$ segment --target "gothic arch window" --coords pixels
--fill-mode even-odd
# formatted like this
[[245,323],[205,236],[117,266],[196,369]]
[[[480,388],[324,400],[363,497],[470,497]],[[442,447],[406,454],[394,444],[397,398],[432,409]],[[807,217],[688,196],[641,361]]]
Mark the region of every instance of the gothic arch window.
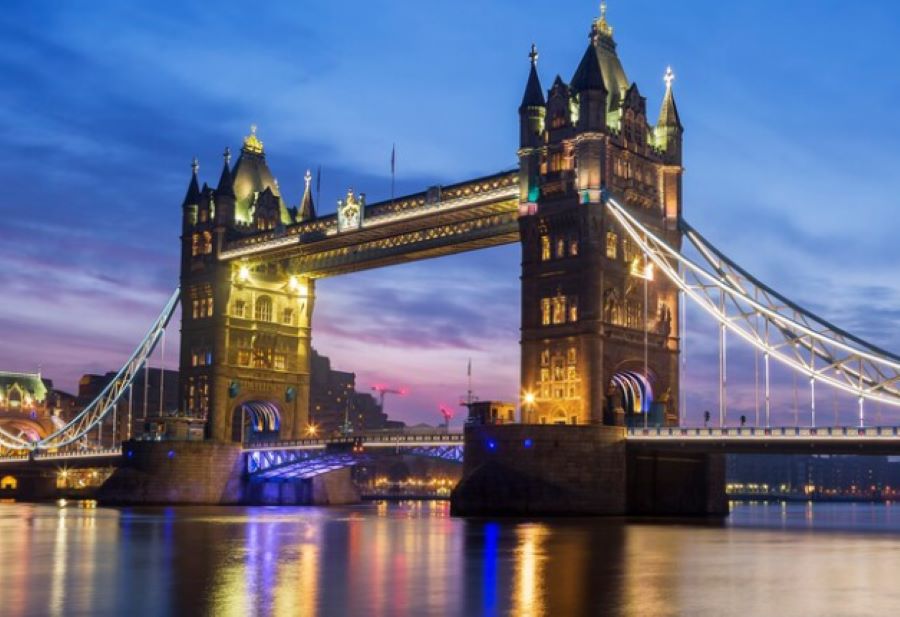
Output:
[[255,313],[255,319],[258,321],[265,321],[267,322],[272,321],[273,308],[272,310],[272,299],[268,296],[261,296],[256,300]]

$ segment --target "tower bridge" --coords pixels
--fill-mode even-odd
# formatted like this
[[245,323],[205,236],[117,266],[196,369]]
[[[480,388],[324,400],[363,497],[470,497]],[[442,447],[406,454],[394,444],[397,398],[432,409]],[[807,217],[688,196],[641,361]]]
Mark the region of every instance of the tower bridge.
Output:
[[[209,444],[244,444],[242,474],[285,465],[296,470],[310,469],[305,451],[326,449],[326,444],[301,441],[309,424],[310,346],[317,279],[512,243],[521,245],[521,427],[478,427],[467,434],[466,474],[459,502],[471,504],[510,482],[524,493],[546,490],[547,479],[569,462],[566,452],[581,452],[578,465],[603,467],[599,478],[569,477],[572,495],[606,490],[616,498],[601,506],[568,505],[579,511],[626,511],[625,501],[647,504],[647,491],[660,491],[658,477],[708,496],[714,493],[717,454],[730,449],[815,448],[816,452],[899,451],[895,429],[871,429],[866,404],[900,409],[900,357],[844,331],[757,280],[686,222],[682,193],[684,129],[676,103],[673,71],[665,72],[665,92],[655,119],[648,115],[646,98],[626,75],[605,9],[591,25],[587,46],[569,81],[557,76],[546,91],[539,76],[537,48],[533,47],[519,117],[519,168],[369,205],[364,194],[349,190],[333,215],[318,215],[308,171],[299,205],[290,206],[270,171],[263,143],[253,127],[233,165],[227,148],[217,184],[201,184],[195,161],[182,207],[180,286],[127,363],[97,400],[67,425],[35,441],[0,429],[0,447],[16,452],[90,451],[90,441],[130,391],[135,375],[148,363],[179,302],[182,306],[179,413],[202,424]],[[698,308],[716,322],[719,346],[718,433],[682,433],[681,358],[685,343],[684,315],[688,305]],[[757,425],[732,434],[727,427],[727,340],[749,346],[764,357],[764,412]],[[770,368],[775,363],[807,379],[811,391],[810,432],[787,435],[773,426]],[[857,401],[858,432],[821,433],[822,417],[816,415],[816,386],[846,393]],[[698,496],[693,510],[716,510]],[[341,453],[342,467],[354,460]],[[687,246],[700,256],[688,258]]]

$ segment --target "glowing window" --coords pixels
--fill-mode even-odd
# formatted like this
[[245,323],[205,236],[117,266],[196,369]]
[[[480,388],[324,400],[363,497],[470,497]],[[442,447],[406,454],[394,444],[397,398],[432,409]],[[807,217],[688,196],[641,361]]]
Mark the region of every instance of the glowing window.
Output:
[[565,257],[566,253],[566,242],[564,238],[559,238],[556,243],[556,258],[561,258]]
[[551,259],[550,240],[548,236],[544,235],[541,238],[541,261],[548,261]]
[[233,314],[235,317],[244,318],[246,313],[246,302],[243,300],[235,300],[233,307]]
[[573,296],[569,298],[569,322],[578,322],[578,300],[577,296]]
[[541,321],[542,325],[550,325],[551,321],[551,317],[552,303],[549,298],[544,298],[541,302]]
[[560,295],[552,299],[552,323],[556,325],[565,323],[566,319],[566,296]]
[[255,319],[258,321],[265,321],[267,322],[272,321],[272,301],[270,297],[266,296],[261,296],[256,300],[255,315]]
[[294,310],[291,308],[286,308],[283,312],[283,320],[282,318],[283,323],[288,325],[293,324],[294,316]]
[[573,347],[568,349],[568,364],[573,365],[577,364],[577,349]]
[[611,231],[606,233],[606,257],[613,260],[617,259],[618,253],[618,238],[616,233]]
[[579,241],[577,237],[573,237],[570,241],[569,246],[569,252],[570,256],[578,256],[579,252]]

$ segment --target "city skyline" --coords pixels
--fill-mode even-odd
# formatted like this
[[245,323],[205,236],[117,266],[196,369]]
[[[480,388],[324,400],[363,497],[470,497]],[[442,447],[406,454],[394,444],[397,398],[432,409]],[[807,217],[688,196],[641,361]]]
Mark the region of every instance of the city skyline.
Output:
[[[290,204],[299,203],[305,169],[324,166],[321,212],[330,213],[348,185],[368,193],[371,201],[389,197],[391,145],[398,143],[397,195],[515,166],[517,109],[527,74],[527,51],[534,37],[541,52],[539,68],[545,87],[559,71],[567,80],[585,44],[586,25],[597,12],[592,2],[558,10],[550,19],[528,10],[509,15],[507,1],[487,6],[409,10],[408,2],[382,7],[351,3],[351,13],[368,26],[347,36],[346,21],[334,7],[315,7],[302,14],[271,7],[256,16],[263,30],[304,33],[295,37],[240,37],[240,9],[207,16],[195,4],[187,16],[110,6],[41,16],[41,7],[20,8],[0,18],[0,28],[9,46],[4,69],[17,77],[0,118],[6,150],[24,153],[3,161],[0,173],[6,187],[2,282],[19,301],[0,310],[5,342],[0,357],[4,369],[43,371],[68,390],[81,373],[111,371],[129,354],[177,280],[179,208],[195,153],[200,156],[202,178],[214,184],[225,144],[235,149],[251,123],[258,123],[271,165]],[[760,278],[842,326],[892,351],[899,347],[900,292],[893,243],[891,171],[900,155],[890,149],[900,131],[887,106],[900,87],[882,53],[897,32],[897,7],[844,7],[830,12],[808,2],[785,8],[773,2],[729,9],[649,11],[649,2],[615,2],[609,12],[626,72],[642,88],[653,120],[663,93],[662,73],[670,63],[680,77],[675,86],[685,130],[685,217]],[[341,369],[356,372],[362,385],[386,382],[410,388],[410,397],[390,403],[399,419],[437,423],[439,404],[453,404],[465,388],[466,360],[473,357],[477,390],[484,399],[518,397],[518,246],[504,248],[326,280],[319,284],[312,343]],[[852,55],[826,56],[836,32],[854,42]],[[715,368],[714,353],[697,357],[696,380]],[[214,51],[216,40],[236,41],[237,52]],[[718,41],[707,50],[693,41],[701,33]],[[485,34],[492,19],[503,25],[491,40]],[[847,112],[862,105],[871,121]],[[822,56],[834,58],[834,67],[817,66]],[[149,66],[145,72],[121,71],[132,65]],[[291,64],[294,53],[310,59]],[[867,84],[864,101],[856,84]],[[172,345],[167,366],[176,364]],[[763,11],[769,20],[750,19]]]

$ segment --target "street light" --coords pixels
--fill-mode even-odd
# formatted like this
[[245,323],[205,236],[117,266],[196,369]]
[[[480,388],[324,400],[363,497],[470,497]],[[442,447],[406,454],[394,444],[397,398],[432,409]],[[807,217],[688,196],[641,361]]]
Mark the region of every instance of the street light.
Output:
[[[524,410],[528,412],[528,417],[527,419],[529,422],[533,420],[530,416],[532,415],[534,405],[536,401],[536,397],[534,393],[529,391],[530,392],[525,392],[523,396]],[[523,418],[523,423],[525,423],[526,418]]]
[[309,424],[306,431],[308,436],[311,437],[316,437],[318,433],[318,427],[314,424]]

